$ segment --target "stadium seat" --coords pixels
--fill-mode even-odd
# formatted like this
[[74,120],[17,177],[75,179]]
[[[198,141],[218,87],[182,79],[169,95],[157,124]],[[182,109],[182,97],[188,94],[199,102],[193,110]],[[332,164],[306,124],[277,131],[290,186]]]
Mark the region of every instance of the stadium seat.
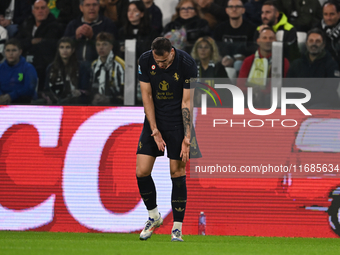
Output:
[[225,69],[227,73],[229,78],[233,84],[236,84],[237,74],[237,72],[235,68],[229,67],[225,67]]
[[307,33],[305,32],[297,32],[297,34],[298,46],[301,53],[305,53],[306,51],[306,47],[305,43],[307,38]]
[[276,34],[276,40],[282,42],[283,41],[283,37],[284,33],[281,29],[280,31],[277,31]]

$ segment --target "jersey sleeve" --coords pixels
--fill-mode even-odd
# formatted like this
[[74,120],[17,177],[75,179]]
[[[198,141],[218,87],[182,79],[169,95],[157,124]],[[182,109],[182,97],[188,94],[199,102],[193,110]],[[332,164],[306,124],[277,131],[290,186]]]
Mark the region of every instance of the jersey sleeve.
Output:
[[139,61],[138,70],[138,77],[139,81],[150,83],[150,79],[148,75],[147,68],[147,59],[144,54],[140,57]]
[[185,74],[183,88],[188,89],[190,89],[190,80],[193,78],[197,78],[197,66],[195,61],[193,59],[190,64],[190,65],[187,66]]

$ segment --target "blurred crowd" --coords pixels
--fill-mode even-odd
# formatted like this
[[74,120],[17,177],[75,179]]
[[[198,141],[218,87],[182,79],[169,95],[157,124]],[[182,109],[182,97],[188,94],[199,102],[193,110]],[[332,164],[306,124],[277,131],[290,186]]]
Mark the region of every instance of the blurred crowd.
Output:
[[[136,65],[140,55],[145,51],[150,49],[151,42],[158,36],[168,37],[175,48],[185,50],[196,60],[198,69],[198,78],[207,78],[206,83],[213,86],[213,78],[223,78],[239,87],[245,94],[251,86],[254,105],[258,107],[266,107],[270,104],[273,42],[281,42],[281,70],[275,70],[275,74],[285,78],[295,78],[290,82],[283,82],[282,86],[306,87],[313,95],[307,106],[311,108],[340,108],[340,101],[338,92],[340,73],[340,0],[179,0],[174,10],[162,10],[151,0],[0,0],[0,104],[81,105],[124,105],[125,51],[125,40],[137,39],[136,54]],[[173,13],[171,21],[164,25],[162,11]],[[136,104],[142,104],[136,81]],[[296,78],[303,78],[309,80],[308,84],[301,84]],[[200,96],[197,92],[194,102],[199,103]],[[316,78],[334,78],[323,82]]]

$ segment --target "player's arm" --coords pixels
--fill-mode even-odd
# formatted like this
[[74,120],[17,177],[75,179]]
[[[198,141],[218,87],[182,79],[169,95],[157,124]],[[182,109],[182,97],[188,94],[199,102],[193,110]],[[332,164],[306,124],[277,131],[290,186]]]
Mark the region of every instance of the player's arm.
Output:
[[191,106],[190,102],[191,100],[191,96],[190,89],[183,89],[182,108],[182,112],[184,131],[184,139],[183,139],[181,151],[180,156],[181,157],[183,162],[187,162],[189,159],[190,146],[191,130],[191,121],[190,123],[191,117]]
[[141,92],[142,94],[142,99],[144,107],[144,110],[152,132],[151,136],[153,136],[160,152],[165,150],[165,145],[166,145],[162,137],[162,136],[157,127],[155,115],[155,111],[153,99],[152,94],[151,84],[149,83],[140,81]]

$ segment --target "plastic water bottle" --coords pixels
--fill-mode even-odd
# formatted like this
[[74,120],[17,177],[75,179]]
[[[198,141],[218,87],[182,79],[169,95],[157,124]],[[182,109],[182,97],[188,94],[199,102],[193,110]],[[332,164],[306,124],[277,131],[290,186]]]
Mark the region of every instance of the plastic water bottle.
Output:
[[198,223],[198,234],[201,235],[206,235],[206,217],[203,211],[201,212],[200,213]]

